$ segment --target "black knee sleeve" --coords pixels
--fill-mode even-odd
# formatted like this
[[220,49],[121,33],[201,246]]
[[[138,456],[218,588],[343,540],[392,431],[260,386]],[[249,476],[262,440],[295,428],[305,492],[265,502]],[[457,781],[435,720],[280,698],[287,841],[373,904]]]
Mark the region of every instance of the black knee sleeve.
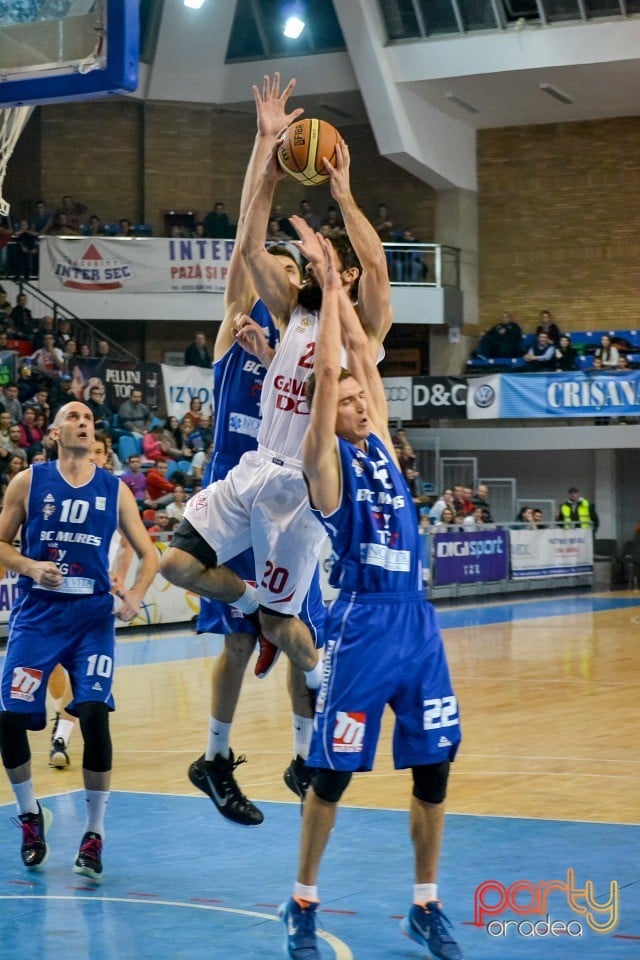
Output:
[[27,733],[29,717],[22,714],[3,711],[0,715],[0,752],[4,767],[10,771],[28,762],[30,758],[30,751]]
[[329,803],[337,803],[340,799],[347,787],[352,777],[352,773],[348,771],[339,771],[327,769],[316,769],[311,778],[311,784],[318,798]]
[[424,802],[434,804],[441,804],[446,796],[450,765],[449,760],[436,764],[416,766],[412,768],[412,772],[414,781],[413,794],[416,798]]
[[216,552],[187,520],[183,518],[174,531],[170,545],[187,553],[203,564],[205,568],[216,568],[218,564]]
[[112,766],[112,746],[109,728],[109,709],[106,704],[98,702],[87,702],[77,705],[76,713],[79,719],[84,742],[83,761],[83,768],[92,772],[101,773],[110,771]]

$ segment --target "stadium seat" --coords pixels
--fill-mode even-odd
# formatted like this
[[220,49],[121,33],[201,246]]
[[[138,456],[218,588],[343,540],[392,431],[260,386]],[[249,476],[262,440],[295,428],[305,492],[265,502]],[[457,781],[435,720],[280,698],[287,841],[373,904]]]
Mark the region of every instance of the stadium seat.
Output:
[[129,457],[133,455],[141,455],[141,439],[129,433],[121,435],[118,441],[118,457],[122,463],[126,463]]
[[142,511],[141,516],[142,520],[146,527],[152,526],[155,522],[156,517],[156,513],[154,509],[146,509]]

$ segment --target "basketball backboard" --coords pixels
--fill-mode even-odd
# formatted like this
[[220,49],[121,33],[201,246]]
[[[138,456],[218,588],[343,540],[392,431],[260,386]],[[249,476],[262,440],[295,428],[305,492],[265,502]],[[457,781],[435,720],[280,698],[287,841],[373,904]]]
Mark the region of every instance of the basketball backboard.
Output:
[[0,108],[81,99],[134,91],[138,82],[139,26],[139,0],[10,0],[0,0]]

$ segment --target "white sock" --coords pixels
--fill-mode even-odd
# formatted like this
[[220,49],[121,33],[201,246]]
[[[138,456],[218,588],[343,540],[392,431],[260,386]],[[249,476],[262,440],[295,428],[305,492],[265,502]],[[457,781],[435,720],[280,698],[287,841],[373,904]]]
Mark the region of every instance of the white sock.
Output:
[[18,783],[12,783],[11,785],[16,801],[19,815],[30,813],[37,814],[39,810],[37,799],[35,797],[32,779]]
[[308,718],[293,714],[292,718],[294,735],[294,744],[293,753],[294,757],[299,756],[306,760],[309,755],[310,745],[314,722],[313,718]]
[[75,726],[75,721],[72,720],[60,719],[57,724],[55,738],[62,738],[66,746],[68,745]]
[[212,716],[209,722],[209,731],[206,751],[205,756],[205,761],[212,761],[216,754],[221,754],[224,758],[228,758],[230,754],[230,739],[231,723],[225,723],[218,720]]
[[242,595],[237,599],[232,601],[232,605],[243,613],[250,614],[256,611],[259,605],[257,591],[255,587],[245,582],[245,589]]
[[318,689],[321,684],[323,676],[324,667],[322,658],[319,658],[318,662],[312,670],[303,672],[305,677],[307,687],[310,689]]
[[436,883],[426,883],[422,884],[414,884],[414,890],[413,903],[423,906],[430,902],[437,901],[438,899],[438,887]]
[[86,789],[87,814],[84,833],[91,832],[99,834],[102,839],[104,839],[104,821],[107,802],[109,798],[109,791],[104,791],[92,790]]
[[318,889],[316,885],[306,885],[296,882],[294,886],[293,896],[298,899],[313,903],[319,903]]

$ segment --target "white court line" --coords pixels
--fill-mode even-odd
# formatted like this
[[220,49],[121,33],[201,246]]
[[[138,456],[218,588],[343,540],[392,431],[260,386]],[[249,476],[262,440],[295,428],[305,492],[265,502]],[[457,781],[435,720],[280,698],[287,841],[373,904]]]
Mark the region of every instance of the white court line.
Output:
[[[24,900],[73,901],[106,902],[141,905],[173,907],[214,911],[260,919],[282,922],[278,916],[233,908],[228,908],[207,904],[157,900],[139,900],[131,898],[92,896],[45,895],[17,894],[13,895],[0,895],[0,900]],[[337,937],[321,929],[317,929],[317,935],[322,939],[333,949],[336,960],[353,960],[353,955],[349,947]]]

